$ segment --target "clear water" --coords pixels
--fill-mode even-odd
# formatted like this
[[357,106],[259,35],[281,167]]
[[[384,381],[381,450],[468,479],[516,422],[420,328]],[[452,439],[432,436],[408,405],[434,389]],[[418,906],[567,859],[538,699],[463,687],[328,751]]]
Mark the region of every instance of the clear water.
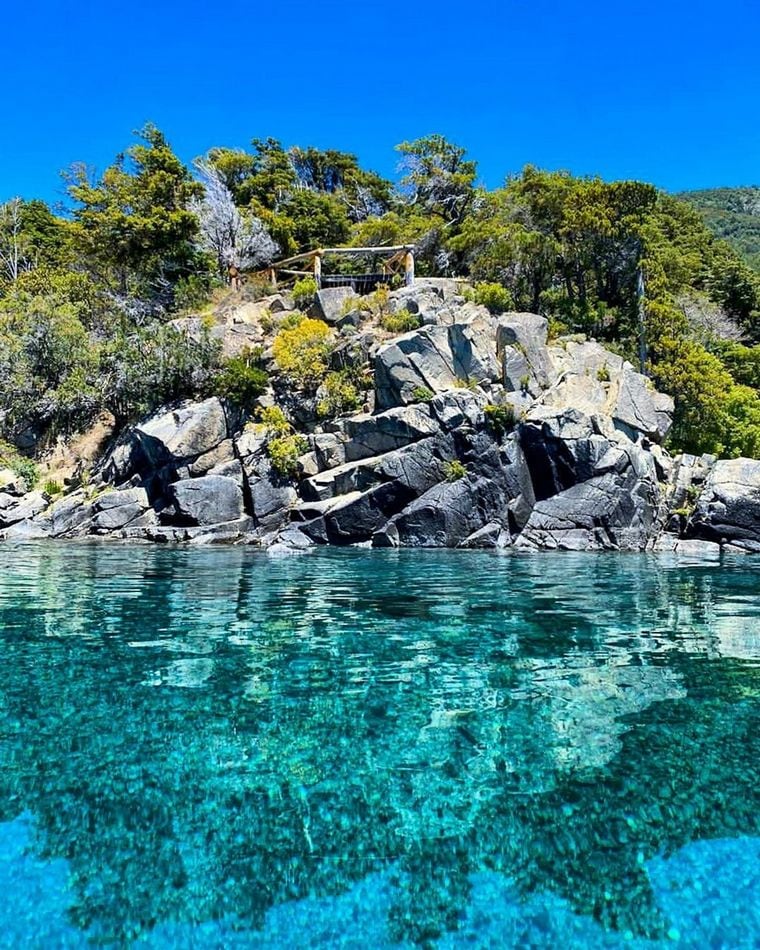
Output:
[[245,549],[168,550],[154,547],[47,546],[0,547],[0,945],[26,947],[441,947],[758,947],[760,937],[760,561],[686,562],[646,556],[576,555],[501,556],[471,552],[329,551],[276,559]]

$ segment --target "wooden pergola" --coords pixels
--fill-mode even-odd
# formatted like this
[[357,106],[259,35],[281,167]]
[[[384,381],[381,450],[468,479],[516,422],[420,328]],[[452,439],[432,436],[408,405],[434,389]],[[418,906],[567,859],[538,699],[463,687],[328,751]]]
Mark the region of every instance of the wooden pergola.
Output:
[[[264,272],[269,280],[276,287],[278,283],[278,275],[282,275],[289,279],[308,276],[313,277],[318,287],[360,284],[364,286],[373,283],[377,285],[396,274],[403,273],[405,285],[410,286],[414,283],[414,257],[412,245],[351,247],[322,248],[299,254],[274,263]],[[349,275],[332,274],[323,276],[322,264],[327,255],[345,256],[361,254],[383,257],[381,271],[369,274]],[[303,262],[304,269],[296,269],[292,266]]]

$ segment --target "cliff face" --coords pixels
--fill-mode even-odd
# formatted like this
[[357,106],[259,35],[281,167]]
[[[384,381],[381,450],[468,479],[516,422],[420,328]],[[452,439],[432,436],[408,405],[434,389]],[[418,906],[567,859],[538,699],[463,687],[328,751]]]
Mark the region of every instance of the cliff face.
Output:
[[[581,337],[548,341],[546,320],[533,314],[508,313],[497,316],[459,297],[455,282],[421,281],[413,288],[393,292],[390,304],[419,316],[421,328],[389,340],[354,327],[344,288],[321,292],[315,305],[326,322],[345,326],[343,349],[364,348],[374,365],[374,405],[371,410],[322,423],[302,412],[303,451],[291,475],[282,476],[274,465],[267,427],[248,423],[217,398],[166,408],[127,431],[94,468],[84,486],[53,503],[41,492],[27,492],[13,473],[0,473],[0,528],[5,538],[97,536],[122,540],[206,543],[234,542],[303,549],[315,544],[645,550],[719,550],[718,545],[760,551],[760,461],[671,458],[661,445],[671,424],[672,402],[618,356]],[[219,332],[240,336],[240,319],[233,314]],[[256,339],[257,329],[247,325],[246,339]]]

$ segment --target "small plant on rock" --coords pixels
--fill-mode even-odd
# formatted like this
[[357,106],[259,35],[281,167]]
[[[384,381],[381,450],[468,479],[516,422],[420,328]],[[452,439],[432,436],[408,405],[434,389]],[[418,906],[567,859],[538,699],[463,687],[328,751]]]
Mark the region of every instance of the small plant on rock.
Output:
[[214,380],[212,386],[214,393],[242,409],[250,410],[255,402],[266,390],[269,382],[267,373],[259,364],[261,356],[260,351],[244,350],[240,355],[226,360],[221,370]]
[[305,389],[316,389],[327,373],[329,356],[332,348],[332,334],[328,325],[321,320],[302,317],[295,326],[283,328],[276,336],[273,345],[274,360],[279,370],[287,376],[299,387]]
[[361,396],[355,381],[355,374],[346,369],[329,373],[320,387],[321,397],[317,405],[317,414],[324,418],[356,411],[361,408],[362,402]]
[[311,277],[305,277],[295,282],[292,293],[295,306],[300,310],[308,309],[314,301],[318,290],[317,284],[315,279]]
[[43,493],[49,497],[55,497],[63,492],[63,486],[57,481],[49,478],[44,484],[42,488]]
[[516,420],[514,407],[508,404],[504,405],[488,404],[484,408],[486,427],[492,431],[499,439],[510,432],[514,429]]
[[298,471],[297,459],[308,449],[308,443],[304,437],[295,433],[287,435],[278,436],[269,440],[266,445],[266,450],[274,470],[283,477],[294,477]]
[[466,467],[460,460],[456,459],[455,460],[448,462],[444,465],[444,472],[447,482],[455,482],[463,478],[467,473]]
[[425,386],[418,386],[413,389],[412,394],[414,401],[419,402],[429,402],[435,397],[435,393],[432,390]]
[[491,313],[498,314],[514,309],[514,302],[511,294],[502,284],[484,282],[476,284],[474,288],[465,292],[465,297],[470,300],[487,308]]
[[421,324],[420,315],[413,314],[404,308],[395,313],[388,313],[382,316],[380,322],[383,329],[389,332],[396,333],[405,333],[419,328]]
[[597,370],[597,380],[600,382],[609,382],[611,377],[610,376],[610,372],[608,367],[605,363],[605,365]]

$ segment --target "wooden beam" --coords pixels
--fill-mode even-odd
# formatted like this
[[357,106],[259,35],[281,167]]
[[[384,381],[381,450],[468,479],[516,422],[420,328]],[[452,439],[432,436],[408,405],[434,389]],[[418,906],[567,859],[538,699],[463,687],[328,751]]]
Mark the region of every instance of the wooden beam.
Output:
[[404,259],[405,281],[405,286],[412,286],[414,283],[415,274],[414,259],[414,255],[411,249],[406,252]]
[[322,251],[320,250],[313,256],[313,275],[318,289],[321,289],[322,275]]

